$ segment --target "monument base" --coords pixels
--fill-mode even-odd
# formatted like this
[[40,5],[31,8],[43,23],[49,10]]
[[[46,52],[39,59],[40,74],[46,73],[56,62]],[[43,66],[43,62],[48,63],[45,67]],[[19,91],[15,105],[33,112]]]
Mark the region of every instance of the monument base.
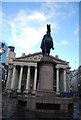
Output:
[[44,90],[38,90],[36,96],[40,97],[49,98],[53,98],[53,100],[56,96],[56,93],[54,91]]
[[66,98],[62,97],[64,98],[56,97],[54,98],[49,96],[48,98],[46,93],[46,97],[41,96],[41,93],[40,95],[39,93],[40,97],[36,96],[32,97],[34,96],[23,96],[25,95],[21,96],[18,96],[18,102],[21,106],[22,105],[26,106],[28,111],[42,112],[45,113],[43,112],[48,113],[57,113],[55,114],[59,113],[63,113],[61,114],[65,113],[64,114],[69,112],[69,111],[73,109],[73,99],[71,98]]

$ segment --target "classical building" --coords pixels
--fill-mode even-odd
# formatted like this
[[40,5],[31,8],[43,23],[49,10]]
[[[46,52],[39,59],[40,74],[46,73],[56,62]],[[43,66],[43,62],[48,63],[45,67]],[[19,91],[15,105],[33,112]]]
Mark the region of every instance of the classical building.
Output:
[[[16,59],[14,52],[14,47],[10,46],[9,47],[7,55],[7,59],[6,64],[8,64],[8,77],[6,85],[6,90],[10,92],[11,90],[15,90],[19,93],[21,92],[25,93],[29,93],[34,94],[39,88],[38,72],[38,68],[37,64],[39,60],[40,61],[42,57],[43,57],[41,52],[33,53],[34,54],[25,55],[25,53],[23,53],[21,57],[17,57]],[[54,74],[54,84],[53,88],[56,93],[60,93],[69,92],[70,90],[70,71],[69,62],[67,62],[63,60],[61,60],[56,54],[55,58],[54,56],[50,56],[53,58],[54,64],[54,70],[53,68]]]

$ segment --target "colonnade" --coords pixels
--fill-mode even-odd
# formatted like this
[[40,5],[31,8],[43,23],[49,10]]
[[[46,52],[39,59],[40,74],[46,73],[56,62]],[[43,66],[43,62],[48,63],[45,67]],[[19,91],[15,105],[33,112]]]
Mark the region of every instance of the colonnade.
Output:
[[[24,66],[22,65],[20,65],[20,68],[18,78],[16,77],[17,65],[14,65],[12,70],[12,68],[9,68],[8,75],[7,84],[6,85],[6,89],[8,89],[12,90],[17,89],[17,92],[21,92],[21,86],[23,75]],[[59,93],[60,93],[60,85],[61,87],[60,82],[61,80],[63,84],[62,83],[63,91],[63,92],[67,92],[67,87],[66,72],[66,68],[62,68],[62,80],[60,77],[60,67],[56,67],[54,72],[56,72],[56,92]],[[27,93],[28,93],[30,88],[31,73],[31,68],[32,66],[28,66],[30,65],[26,66],[27,67],[26,78],[25,90],[22,92]],[[34,67],[34,71],[33,86],[32,90],[35,94],[36,89],[37,79],[37,66],[33,66]],[[17,86],[15,89],[15,83],[16,85],[17,83],[16,87]]]
[[[16,71],[17,71],[17,68],[16,67],[17,67],[17,65],[14,66],[13,69],[9,69],[9,71],[8,71],[8,79],[7,79],[6,89],[14,90],[17,89],[17,92],[21,92],[21,83],[22,83],[23,71],[24,70],[24,66],[23,65],[20,66],[20,72],[19,72],[19,76],[17,81],[17,77],[16,77]],[[30,73],[31,66],[27,66],[26,85],[25,85],[25,89],[24,92],[28,93],[29,92],[29,87],[30,85],[29,84],[30,84],[30,76],[32,75]],[[36,83],[37,83],[37,67],[36,66],[33,66],[35,68],[35,71],[34,71],[33,91],[36,91]],[[17,88],[15,88],[15,84],[17,83],[18,85],[17,85]],[[12,76],[11,78],[10,76]],[[17,82],[18,82],[18,83]]]
[[63,92],[67,92],[67,84],[68,84],[66,80],[66,69],[65,68],[61,68],[63,69],[62,78],[61,80],[60,75],[60,68],[56,67],[56,92],[59,93],[60,93],[60,82],[62,79],[63,86],[62,84],[63,88]]

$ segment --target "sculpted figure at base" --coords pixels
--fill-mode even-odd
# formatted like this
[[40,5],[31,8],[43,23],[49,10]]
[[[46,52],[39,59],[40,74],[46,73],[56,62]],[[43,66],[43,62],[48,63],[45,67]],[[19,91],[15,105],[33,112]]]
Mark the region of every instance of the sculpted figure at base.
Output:
[[52,51],[54,49],[53,45],[54,47],[53,42],[53,40],[51,36],[51,31],[50,24],[48,25],[47,23],[47,32],[43,37],[41,44],[41,47],[43,56],[49,55],[47,56],[49,56],[51,48],[52,48]]

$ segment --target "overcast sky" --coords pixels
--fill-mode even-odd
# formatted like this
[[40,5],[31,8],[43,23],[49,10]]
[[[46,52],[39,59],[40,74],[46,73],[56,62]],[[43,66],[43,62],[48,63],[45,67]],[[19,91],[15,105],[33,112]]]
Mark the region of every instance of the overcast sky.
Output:
[[40,46],[43,36],[46,32],[46,26],[47,24],[51,24],[51,34],[53,38],[55,49],[53,50],[51,50],[51,55],[56,56],[54,55],[58,55],[60,59],[66,60],[66,61],[70,63],[70,67],[73,69],[74,69],[78,68],[79,64],[79,2],[12,2],[3,2],[1,6],[0,17],[1,19],[2,17],[2,34],[0,34],[0,38],[1,40],[6,42],[8,45],[12,45],[16,47],[15,48],[16,56],[21,56],[23,52],[24,53],[28,54],[30,53],[39,52],[41,51]]

